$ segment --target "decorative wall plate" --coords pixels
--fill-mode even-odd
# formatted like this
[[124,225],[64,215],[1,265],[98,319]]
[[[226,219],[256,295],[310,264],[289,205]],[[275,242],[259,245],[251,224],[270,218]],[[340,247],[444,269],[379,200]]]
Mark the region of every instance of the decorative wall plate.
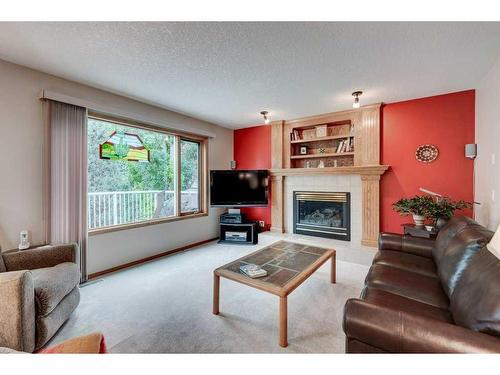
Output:
[[423,163],[429,163],[435,161],[439,154],[439,152],[436,146],[429,144],[425,144],[427,145],[422,145],[417,148],[415,153],[416,157],[417,160]]

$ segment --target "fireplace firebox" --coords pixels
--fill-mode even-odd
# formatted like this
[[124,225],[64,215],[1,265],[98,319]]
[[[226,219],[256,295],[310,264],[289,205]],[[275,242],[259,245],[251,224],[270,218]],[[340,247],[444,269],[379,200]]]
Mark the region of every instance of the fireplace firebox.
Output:
[[350,193],[346,192],[309,192],[295,191],[293,194],[294,203],[293,216],[293,233],[302,234],[320,237],[332,238],[346,241],[350,241]]

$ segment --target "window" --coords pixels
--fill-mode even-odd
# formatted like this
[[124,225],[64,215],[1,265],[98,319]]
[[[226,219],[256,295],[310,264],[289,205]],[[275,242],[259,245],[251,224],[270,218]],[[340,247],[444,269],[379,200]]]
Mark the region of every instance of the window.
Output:
[[200,206],[199,197],[199,178],[200,166],[199,151],[200,145],[196,142],[185,140],[181,140],[181,213],[192,212],[197,212]]
[[205,202],[206,187],[204,183],[206,172],[202,167],[202,162],[206,156],[206,139],[152,128],[137,124],[128,124],[110,119],[90,116],[88,120],[88,227],[90,231],[103,228],[126,227],[133,224],[172,220],[193,215],[206,213]]

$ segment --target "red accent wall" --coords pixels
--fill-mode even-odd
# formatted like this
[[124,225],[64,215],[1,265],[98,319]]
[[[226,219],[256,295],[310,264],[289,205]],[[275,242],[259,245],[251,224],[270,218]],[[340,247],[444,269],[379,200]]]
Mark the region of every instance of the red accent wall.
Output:
[[[473,161],[464,157],[464,146],[468,143],[474,143],[475,113],[475,90],[465,91],[406,101],[387,104],[382,107],[381,116],[381,163],[392,166],[381,178],[381,231],[401,232],[401,223],[411,222],[411,218],[403,218],[392,210],[392,204],[400,198],[420,194],[419,188],[423,187],[441,194],[448,195],[455,199],[473,200]],[[271,169],[271,126],[262,125],[234,131],[234,158],[237,162],[237,169]],[[429,164],[420,163],[414,158],[417,146],[428,143],[436,145],[440,153],[437,160]],[[267,227],[271,224],[270,206],[263,208],[247,208],[243,211],[253,220],[265,220]],[[469,211],[464,214],[473,215]]]
[[[234,133],[234,144],[233,157],[236,162],[237,169],[271,169],[271,127],[268,125],[262,125],[253,127],[235,130]],[[271,222],[270,195],[269,197],[269,203],[267,207],[242,208],[242,212],[245,213],[250,220],[264,220],[268,230],[270,226]]]
[[[381,162],[392,167],[381,178],[381,231],[401,232],[401,223],[411,222],[411,218],[401,217],[392,210],[392,203],[401,198],[423,193],[419,192],[420,187],[457,199],[473,201],[473,161],[464,157],[464,146],[468,143],[474,143],[475,115],[475,90],[460,92],[383,105],[382,111]],[[439,151],[439,156],[434,162],[427,164],[417,161],[415,157],[415,149],[421,144],[435,144]],[[471,215],[470,211],[464,213]]]

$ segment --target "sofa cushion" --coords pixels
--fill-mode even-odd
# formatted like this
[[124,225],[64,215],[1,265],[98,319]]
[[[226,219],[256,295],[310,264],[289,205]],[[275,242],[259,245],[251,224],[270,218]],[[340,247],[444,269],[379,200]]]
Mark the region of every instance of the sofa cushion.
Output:
[[80,299],[79,288],[74,288],[68,295],[64,297],[51,313],[45,316],[37,316],[36,321],[36,342],[35,349],[38,350],[44,346],[55,334],[68,319],[79,303]]
[[456,324],[463,326],[472,330],[500,337],[500,260],[485,247],[484,247],[473,257],[469,265],[464,271],[461,278],[456,286],[451,298],[450,310]]
[[438,308],[434,306],[403,297],[383,290],[367,287],[362,291],[361,298],[370,303],[406,313],[420,316],[448,323],[453,323],[449,310]]
[[432,277],[437,277],[437,270],[435,264],[432,259],[398,251],[388,250],[381,250],[376,253],[372,264],[380,264],[394,267]]
[[455,287],[463,273],[471,261],[472,257],[489,242],[493,234],[492,232],[483,227],[477,226],[468,226],[455,235],[449,242],[447,247],[442,253],[440,262],[438,265],[438,274],[445,292],[450,298]]
[[74,263],[65,262],[52,267],[31,270],[33,278],[35,294],[36,311],[38,316],[45,316],[51,313],[64,297],[70,293],[79,283],[80,275],[78,266]]
[[463,216],[458,216],[450,219],[446,225],[440,230],[437,236],[433,250],[433,257],[435,262],[438,267],[445,250],[448,246],[449,242],[462,230],[466,227],[471,226],[479,226],[479,224],[470,218]]
[[0,272],[6,272],[6,269],[4,261],[1,252],[0,254]]
[[441,286],[439,279],[385,265],[375,264],[371,266],[365,282],[366,286],[381,289],[397,295],[440,308],[447,309],[449,305],[449,301]]

